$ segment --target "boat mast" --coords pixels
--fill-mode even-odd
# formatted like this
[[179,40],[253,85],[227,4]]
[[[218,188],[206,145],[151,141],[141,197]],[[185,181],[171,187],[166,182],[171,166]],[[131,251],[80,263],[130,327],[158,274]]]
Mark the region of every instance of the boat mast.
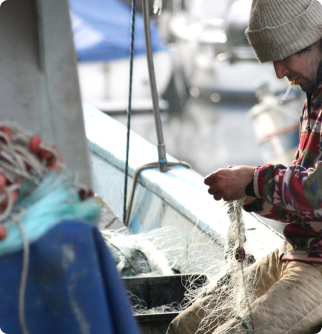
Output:
[[[134,173],[128,206],[126,209],[127,199],[127,166],[125,170],[124,204],[123,217],[124,226],[129,226],[130,222],[130,217],[137,181],[139,173],[144,170],[159,167],[160,172],[167,172],[169,167],[176,166],[183,166],[186,168],[191,168],[190,165],[185,162],[179,161],[171,162],[167,162],[166,155],[166,151],[163,136],[162,125],[161,121],[158,96],[155,77],[152,48],[150,26],[149,0],[142,0],[143,18],[144,22],[145,34],[146,50],[151,92],[153,104],[153,110],[156,128],[158,143],[158,162],[153,162],[137,168]],[[132,16],[135,17],[135,0],[133,0],[133,4],[132,9],[133,9]],[[129,109],[128,113],[130,117],[131,109],[131,102],[129,98]],[[128,143],[129,141],[129,121],[128,123]],[[133,35],[131,41],[133,42],[134,34]],[[133,58],[133,54],[131,54],[131,59]],[[131,74],[130,76],[130,82],[131,80]],[[134,30],[134,23],[133,28]]]

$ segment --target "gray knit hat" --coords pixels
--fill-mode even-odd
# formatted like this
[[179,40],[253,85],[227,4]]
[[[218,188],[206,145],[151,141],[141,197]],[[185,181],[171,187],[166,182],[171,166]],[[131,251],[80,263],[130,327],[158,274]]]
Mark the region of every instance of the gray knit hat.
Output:
[[272,61],[281,60],[311,45],[322,38],[322,5],[316,0],[253,0],[248,28],[246,30],[246,34],[251,45],[255,51],[258,59],[261,63]]

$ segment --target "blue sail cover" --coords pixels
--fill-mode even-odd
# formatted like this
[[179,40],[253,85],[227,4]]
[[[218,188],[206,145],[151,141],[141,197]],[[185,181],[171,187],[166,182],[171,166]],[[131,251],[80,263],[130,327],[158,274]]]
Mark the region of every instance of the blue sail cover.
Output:
[[[129,58],[130,52],[131,20],[131,8],[127,5],[119,0],[69,0],[75,46],[79,61],[106,61],[124,58]],[[141,14],[136,12],[135,30],[134,55],[140,55],[145,53],[145,44],[143,18]],[[155,23],[151,21],[151,35],[153,51],[158,51],[165,48],[159,35]]]

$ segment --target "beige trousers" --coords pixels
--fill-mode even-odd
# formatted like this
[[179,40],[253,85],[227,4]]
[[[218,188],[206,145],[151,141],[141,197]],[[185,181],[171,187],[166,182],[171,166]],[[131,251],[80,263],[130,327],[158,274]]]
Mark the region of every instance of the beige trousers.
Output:
[[[257,262],[247,269],[248,273],[254,278],[256,300],[251,306],[251,313],[253,331],[249,332],[235,319],[228,319],[222,308],[219,315],[214,316],[215,321],[209,322],[207,327],[197,330],[204,315],[202,305],[212,303],[211,306],[216,313],[216,298],[212,295],[207,296],[182,312],[173,320],[168,329],[167,334],[199,334],[210,333],[217,334],[221,333],[242,334],[246,333],[259,334],[306,334],[317,333],[322,325],[322,265],[315,265],[291,261],[281,262],[278,250],[272,253]],[[243,318],[249,317],[248,310],[244,314],[239,315]]]

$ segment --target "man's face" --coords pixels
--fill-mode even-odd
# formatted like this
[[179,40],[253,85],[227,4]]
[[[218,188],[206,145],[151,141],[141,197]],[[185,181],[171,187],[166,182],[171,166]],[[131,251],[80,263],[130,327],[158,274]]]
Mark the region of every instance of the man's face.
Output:
[[306,92],[309,92],[313,90],[317,82],[317,72],[319,64],[322,60],[322,53],[320,43],[320,41],[318,41],[309,47],[302,50],[282,60],[273,62],[274,67],[276,74],[276,76],[280,79],[286,76],[290,82],[295,79],[295,84],[299,85],[302,90]]

